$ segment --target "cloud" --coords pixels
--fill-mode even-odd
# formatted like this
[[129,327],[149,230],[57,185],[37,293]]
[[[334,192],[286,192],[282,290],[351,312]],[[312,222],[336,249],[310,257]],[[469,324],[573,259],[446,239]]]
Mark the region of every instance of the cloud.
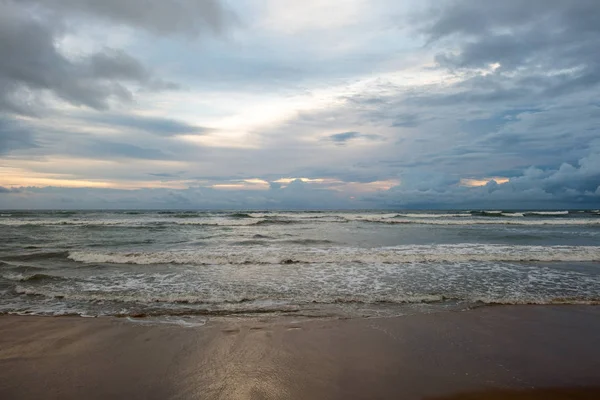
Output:
[[413,128],[418,126],[419,124],[419,116],[415,114],[402,114],[397,116],[396,117],[391,126],[394,127]]
[[20,6],[23,4],[5,0],[0,5],[0,89],[0,110],[25,114],[38,114],[44,94],[49,93],[73,105],[84,106],[100,110],[108,108],[110,100],[131,101],[133,94],[130,85],[154,87],[166,84],[154,78],[149,70],[133,57],[121,50],[107,48],[99,52],[74,59],[66,57],[60,50],[57,44],[59,37],[64,34],[64,28],[61,23],[36,17],[32,11]]
[[141,116],[130,114],[118,114],[102,113],[102,114],[85,115],[86,120],[111,127],[120,127],[131,128],[159,136],[167,137],[188,134],[192,134],[199,135],[207,133],[210,129],[189,124],[185,122],[170,118],[152,117]]
[[371,134],[363,134],[358,132],[351,131],[345,132],[329,135],[328,138],[330,140],[337,143],[342,144],[354,139],[363,138],[370,140],[377,140],[383,138],[379,135]]
[[92,153],[95,158],[123,158],[144,159],[159,160],[172,158],[172,156],[168,156],[162,151],[157,149],[145,148],[130,144],[98,140],[90,143],[88,149],[91,157]]
[[[342,12],[331,25],[327,4],[299,5],[297,14],[270,2],[175,1],[0,0],[0,154],[8,156],[0,167],[14,175],[0,182],[5,188],[16,184],[21,173],[25,184],[68,184],[68,180],[120,188],[155,186],[156,190],[113,191],[102,189],[27,189],[20,195],[32,204],[97,204],[162,207],[172,203],[184,207],[320,207],[475,207],[479,204],[566,204],[581,205],[596,201],[598,138],[600,134],[600,106],[598,102],[600,59],[596,50],[600,37],[598,1],[512,0],[487,4],[473,0],[437,0],[424,14],[422,2],[353,2],[352,19]],[[490,177],[507,177],[508,183],[465,187],[460,182],[486,183]],[[243,35],[232,29],[236,23],[227,6],[246,19]],[[408,8],[413,19],[401,18]],[[384,190],[398,180],[398,187]]]
[[473,187],[464,187],[456,179],[441,173],[429,175],[414,174],[405,177],[399,186],[373,196],[369,196],[369,200],[388,207],[447,208],[472,208],[493,207],[523,209],[532,208],[575,207],[588,208],[593,207],[600,202],[600,152],[595,151],[580,159],[575,165],[564,163],[555,169],[545,169],[530,167],[522,171],[516,176],[511,177],[507,183],[499,184],[494,180],[490,180],[486,185]]
[[283,188],[268,190],[222,190],[205,187],[191,187],[187,189],[144,189],[128,190],[92,188],[24,187],[14,196],[0,196],[0,209],[42,208],[122,209],[127,208],[158,209],[164,208],[171,209],[191,208],[196,209],[329,209],[350,208],[354,203],[342,195],[334,191],[315,188],[310,184],[298,180]]
[[154,34],[161,35],[184,34],[195,36],[205,31],[220,33],[237,21],[235,15],[224,7],[219,0],[179,0],[166,2],[159,0],[104,0],[100,1],[92,0],[20,0],[38,6],[47,8],[62,15],[69,14],[104,20],[112,24],[121,24],[146,30]]
[[148,175],[161,178],[178,178],[180,175],[181,174],[167,173],[149,173]]
[[34,134],[28,128],[9,118],[3,118],[0,114],[0,155],[5,154],[13,150],[33,148],[38,146],[37,145],[34,138]]
[[[62,208],[189,208],[212,209],[220,208],[243,209],[348,209],[371,208],[389,209],[410,208],[495,208],[512,209],[577,208],[596,208],[600,200],[600,151],[595,151],[582,158],[572,165],[565,163],[554,169],[530,167],[511,177],[509,182],[501,184],[491,179],[485,185],[470,187],[462,185],[459,179],[441,172],[429,173],[413,170],[403,176],[400,184],[388,190],[380,190],[370,194],[357,195],[353,200],[345,193],[337,191],[336,187],[298,179],[290,181],[285,187],[280,182],[270,182],[268,190],[220,190],[208,187],[191,187],[187,189],[145,189],[129,190],[55,187],[10,189],[16,196],[1,198],[0,208]],[[8,188],[0,191],[7,193]]]
[[529,91],[557,95],[596,85],[600,82],[600,58],[595,50],[600,32],[597,22],[600,17],[600,4],[593,0],[568,1],[554,0],[535,0],[524,2],[512,0],[488,4],[472,0],[444,2],[433,19],[428,22],[424,30],[430,42],[443,48],[452,46],[453,50],[440,50],[435,59],[441,66],[453,69],[486,69],[495,64],[495,72],[472,82],[478,85],[500,84],[499,78],[510,81],[512,90],[496,91],[510,97]]
[[11,189],[0,186],[0,194],[4,194],[13,192],[11,190]]

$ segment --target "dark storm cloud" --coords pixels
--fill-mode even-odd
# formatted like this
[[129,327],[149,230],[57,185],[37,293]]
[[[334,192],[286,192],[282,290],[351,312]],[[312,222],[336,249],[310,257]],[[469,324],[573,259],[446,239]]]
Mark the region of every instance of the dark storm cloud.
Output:
[[[499,63],[498,73],[518,72],[514,79],[515,87],[533,88],[554,95],[600,83],[600,56],[597,50],[600,33],[600,2],[593,0],[534,0],[526,1],[510,0],[499,2],[483,2],[475,0],[464,0],[444,3],[437,15],[424,30],[433,44],[451,42],[458,45],[457,51],[440,51],[436,58],[440,65],[452,68],[483,68],[495,63]],[[478,79],[483,82],[497,78],[492,76]],[[558,71],[549,76],[549,71]]]
[[35,4],[49,9],[61,14],[79,14],[85,17],[105,20],[110,23],[121,24],[143,29],[159,35],[182,33],[190,35],[197,35],[206,30],[219,33],[236,21],[234,14],[224,8],[219,0],[177,0],[173,1],[151,0],[46,0],[21,0],[26,3]]
[[43,110],[40,94],[49,92],[74,105],[85,106],[100,110],[108,108],[109,100],[130,101],[134,95],[128,85],[135,84],[143,90],[155,91],[179,89],[177,84],[156,78],[140,61],[122,50],[108,48],[86,57],[75,59],[67,58],[60,50],[57,43],[71,25],[64,22],[66,16],[77,14],[89,21],[98,21],[144,29],[157,34],[183,33],[193,35],[205,30],[220,32],[234,20],[231,14],[222,8],[217,0],[181,0],[172,2],[137,0],[105,0],[101,1],[89,0],[3,0],[0,4],[0,111],[22,114],[37,114]]
[[106,109],[111,98],[122,100],[131,100],[132,94],[125,84],[150,85],[165,85],[166,83],[153,79],[151,73],[136,59],[120,50],[106,49],[83,59],[72,60],[64,56],[57,47],[57,39],[63,32],[60,23],[35,17],[31,11],[11,1],[0,2],[0,89],[0,106],[5,111],[35,115],[38,95],[47,91],[74,105],[91,107],[97,109]]

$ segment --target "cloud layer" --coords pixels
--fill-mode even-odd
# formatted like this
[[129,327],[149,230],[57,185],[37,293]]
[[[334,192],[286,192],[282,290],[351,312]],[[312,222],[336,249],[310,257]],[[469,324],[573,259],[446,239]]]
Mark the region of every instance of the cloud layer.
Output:
[[0,208],[15,208],[597,208],[600,203],[600,57],[596,51],[600,40],[600,5],[596,0],[539,0],[492,3],[473,0],[406,2],[349,0],[344,10],[332,16],[333,3],[308,1],[297,7],[282,7],[275,1],[220,2],[216,0],[138,1],[5,0],[0,7]]

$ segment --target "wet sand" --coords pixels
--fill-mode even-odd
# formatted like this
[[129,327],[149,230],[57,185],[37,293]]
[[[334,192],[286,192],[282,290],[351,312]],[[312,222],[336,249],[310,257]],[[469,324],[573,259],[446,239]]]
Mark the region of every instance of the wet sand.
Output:
[[0,316],[0,399],[100,399],[113,398],[136,399],[402,399],[469,400],[492,399],[600,399],[600,306],[498,306],[465,311],[381,319],[319,320],[297,322],[289,318],[211,320],[203,327],[187,328],[171,325],[145,325],[114,318],[42,317]]

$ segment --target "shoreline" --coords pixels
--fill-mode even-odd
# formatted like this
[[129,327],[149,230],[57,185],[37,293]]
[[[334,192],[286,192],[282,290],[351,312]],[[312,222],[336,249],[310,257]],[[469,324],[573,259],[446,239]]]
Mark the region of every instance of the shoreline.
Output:
[[189,399],[304,398],[345,399],[390,398],[413,399],[585,399],[600,398],[600,348],[596,345],[600,332],[600,307],[581,305],[486,306],[469,310],[382,318],[324,319],[294,321],[294,317],[209,319],[203,326],[185,327],[167,324],[134,323],[115,317],[84,318],[70,316],[52,317],[0,315],[0,398],[99,398]]

